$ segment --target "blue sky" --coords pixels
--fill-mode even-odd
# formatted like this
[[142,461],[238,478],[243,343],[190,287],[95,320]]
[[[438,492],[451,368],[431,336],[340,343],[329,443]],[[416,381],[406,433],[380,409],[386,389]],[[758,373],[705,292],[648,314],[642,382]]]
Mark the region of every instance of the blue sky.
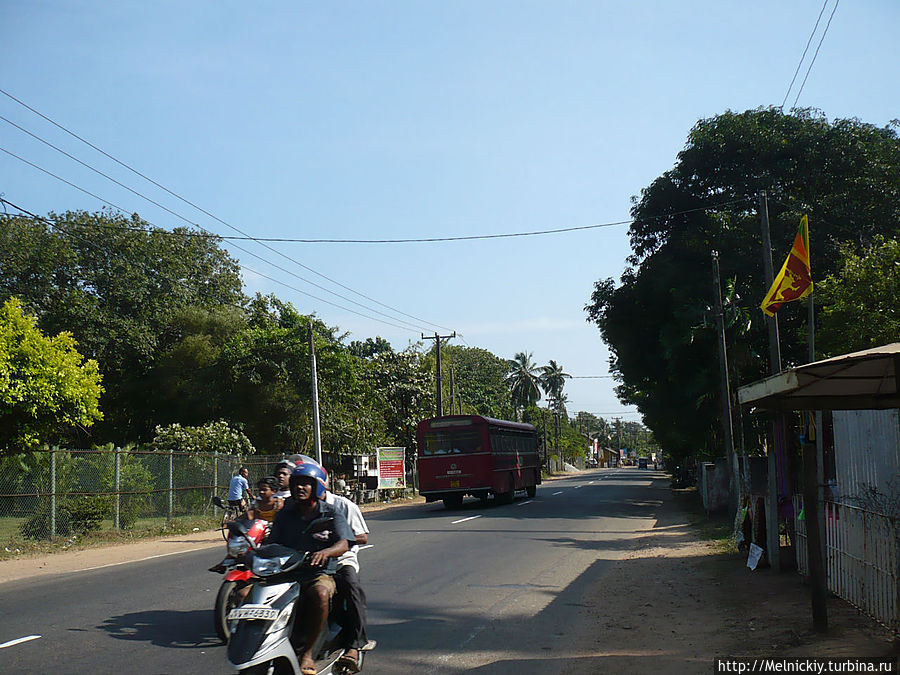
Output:
[[[443,2],[52,2],[5,0],[0,5],[0,88],[228,223],[256,237],[367,239],[467,236],[575,227],[627,220],[632,196],[673,165],[693,123],[716,114],[782,103],[824,1],[571,2],[475,1]],[[247,291],[272,292],[360,339],[381,334],[399,349],[440,325],[463,335],[453,343],[485,348],[504,358],[528,350],[541,365],[553,358],[574,376],[608,375],[608,352],[582,310],[597,279],[620,276],[629,251],[625,224],[556,235],[426,244],[270,244],[292,261],[252,243],[239,243],[265,260],[228,246],[244,265],[282,283],[245,271]],[[830,118],[855,117],[880,126],[900,116],[899,2],[888,0],[844,3],[837,10],[797,104],[821,109]],[[89,171],[0,120],[0,146],[164,228],[185,222]],[[0,114],[208,229],[226,236],[236,232],[145,182],[0,94]],[[0,152],[0,195],[32,211],[99,210],[104,204]],[[614,398],[610,379],[574,379],[567,384],[571,410],[635,420],[640,418]],[[413,318],[405,329],[381,323],[373,310],[397,314],[296,265],[295,261]],[[835,1],[830,0],[786,106],[792,104]],[[364,305],[365,309],[308,285],[299,275]],[[370,316],[364,317],[302,294],[296,288]]]

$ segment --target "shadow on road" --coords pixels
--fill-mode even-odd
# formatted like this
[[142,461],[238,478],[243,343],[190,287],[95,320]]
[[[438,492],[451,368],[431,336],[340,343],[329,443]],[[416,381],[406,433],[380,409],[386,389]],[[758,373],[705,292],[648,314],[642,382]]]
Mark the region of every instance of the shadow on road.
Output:
[[158,610],[129,613],[108,618],[98,628],[107,632],[113,637],[118,639],[148,642],[157,646],[180,649],[207,649],[221,645],[215,633],[212,621],[212,613],[209,609],[184,611]]

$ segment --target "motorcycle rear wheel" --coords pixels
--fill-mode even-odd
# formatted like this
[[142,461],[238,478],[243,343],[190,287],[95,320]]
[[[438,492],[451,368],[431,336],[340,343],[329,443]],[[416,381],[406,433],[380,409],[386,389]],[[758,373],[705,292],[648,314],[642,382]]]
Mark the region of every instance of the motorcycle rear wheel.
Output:
[[238,593],[239,587],[236,581],[224,581],[217,594],[214,610],[214,621],[216,633],[219,638],[223,643],[227,643],[230,636],[230,628],[227,620],[227,616],[230,611],[239,604],[240,600]]

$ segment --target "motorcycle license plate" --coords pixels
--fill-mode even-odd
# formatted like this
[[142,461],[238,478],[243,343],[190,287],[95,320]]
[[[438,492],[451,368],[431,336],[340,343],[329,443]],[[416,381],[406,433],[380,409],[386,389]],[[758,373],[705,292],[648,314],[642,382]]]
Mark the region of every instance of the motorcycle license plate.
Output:
[[229,620],[238,620],[242,619],[259,620],[275,620],[279,614],[278,610],[269,608],[247,607],[240,607],[231,610],[226,618]]

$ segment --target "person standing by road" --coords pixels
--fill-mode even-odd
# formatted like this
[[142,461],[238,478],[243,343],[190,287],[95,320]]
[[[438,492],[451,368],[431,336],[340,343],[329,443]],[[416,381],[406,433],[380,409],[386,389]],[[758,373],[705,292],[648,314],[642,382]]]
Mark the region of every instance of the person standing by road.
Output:
[[249,472],[246,466],[242,466],[237,474],[230,481],[227,497],[228,505],[238,507],[243,510],[246,507],[245,494],[252,500],[254,497],[250,489],[248,480]]

